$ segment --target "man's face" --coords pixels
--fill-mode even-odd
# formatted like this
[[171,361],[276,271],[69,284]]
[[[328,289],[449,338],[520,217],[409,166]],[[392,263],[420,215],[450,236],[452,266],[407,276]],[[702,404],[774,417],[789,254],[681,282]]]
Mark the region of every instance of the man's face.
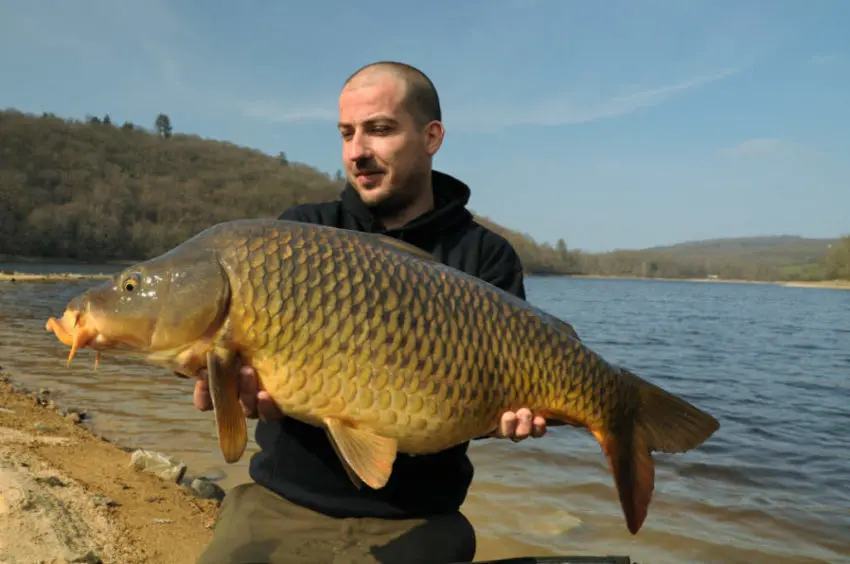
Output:
[[390,215],[408,206],[429,185],[426,181],[430,174],[430,158],[437,150],[442,140],[442,126],[435,122],[419,127],[404,103],[405,85],[401,80],[388,73],[375,72],[355,79],[343,89],[339,102],[339,128],[343,140],[342,149],[343,163],[348,179],[366,205],[383,214]]

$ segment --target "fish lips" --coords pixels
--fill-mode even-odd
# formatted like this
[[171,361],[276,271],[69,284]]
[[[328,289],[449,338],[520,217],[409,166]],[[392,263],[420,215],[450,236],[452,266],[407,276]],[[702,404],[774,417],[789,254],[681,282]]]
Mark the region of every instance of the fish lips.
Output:
[[69,366],[79,349],[85,348],[101,350],[115,345],[99,331],[93,318],[89,315],[73,310],[66,310],[61,318],[50,317],[45,324],[45,329],[53,333],[57,339],[65,345],[71,347],[67,362]]

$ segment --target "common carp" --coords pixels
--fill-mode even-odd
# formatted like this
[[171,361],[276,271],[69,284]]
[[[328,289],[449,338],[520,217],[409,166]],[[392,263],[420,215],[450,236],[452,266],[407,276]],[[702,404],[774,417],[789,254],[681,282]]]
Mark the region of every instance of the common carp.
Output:
[[353,483],[379,489],[387,483],[397,453],[430,454],[494,432],[504,411],[526,407],[552,421],[587,429],[597,439],[610,467],[629,532],[636,534],[642,526],[654,488],[653,452],[684,452],[699,446],[720,427],[717,420],[684,400],[608,361],[583,344],[570,324],[486,282],[442,264],[418,248],[387,236],[273,219],[229,221],[212,226],[160,256],[125,269],[110,280],[71,299],[60,319],[50,317],[45,327],[70,349],[68,365],[81,348],[138,356],[147,362],[190,377],[207,368],[221,452],[229,464],[240,459],[247,444],[246,420],[238,400],[238,371],[241,363],[253,365],[262,386],[286,415],[325,429]]

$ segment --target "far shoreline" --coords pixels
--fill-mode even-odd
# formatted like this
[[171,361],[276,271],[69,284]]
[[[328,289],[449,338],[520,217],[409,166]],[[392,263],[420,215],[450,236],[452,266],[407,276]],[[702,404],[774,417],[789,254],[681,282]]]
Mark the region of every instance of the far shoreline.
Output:
[[669,282],[727,283],[734,284],[751,284],[774,285],[798,288],[810,288],[850,290],[850,280],[834,279],[836,280],[802,281],[727,279],[715,278],[681,278],[643,277],[631,275],[608,275],[586,274],[575,274],[571,275],[547,275],[573,278],[627,280],[635,280]]
[[72,280],[89,279],[106,279],[111,277],[111,274],[101,273],[32,273],[18,272],[0,271],[0,281],[21,282],[43,282]]
[[[793,288],[802,288],[850,290],[850,280],[792,281],[784,281],[707,278],[679,278],[643,277],[632,275],[571,274],[557,274],[528,272],[527,276],[551,278],[602,279],[613,280],[634,280],[664,282],[684,282],[775,285]],[[113,274],[105,273],[73,273],[69,272],[53,273],[34,273],[10,271],[0,271],[0,281],[23,282],[44,282],[91,279],[109,279]]]

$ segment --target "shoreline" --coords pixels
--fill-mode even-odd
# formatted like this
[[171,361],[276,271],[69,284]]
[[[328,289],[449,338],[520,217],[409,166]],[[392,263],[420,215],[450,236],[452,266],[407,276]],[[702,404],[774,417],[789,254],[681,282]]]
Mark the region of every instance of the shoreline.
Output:
[[[850,280],[794,281],[747,280],[739,279],[687,278],[652,278],[628,275],[567,274],[538,274],[530,273],[529,276],[546,277],[556,277],[586,279],[628,280],[636,280],[666,282],[686,282],[775,285],[793,288],[809,288],[850,290]],[[23,282],[44,282],[91,279],[108,279],[113,275],[104,273],[46,273],[42,274],[4,271],[0,271],[0,281]]]
[[158,453],[126,449],[100,436],[86,424],[85,412],[57,407],[46,390],[34,391],[14,383],[14,377],[0,369],[0,552],[15,559],[54,562],[74,561],[178,564],[195,561],[212,537],[212,527],[222,492],[211,482],[190,478],[191,470],[178,463],[156,467]]
[[624,280],[637,280],[667,282],[688,282],[711,283],[748,284],[755,284],[772,285],[788,287],[801,288],[841,289],[850,290],[850,280],[840,280],[804,281],[760,280],[697,278],[654,278],[626,275],[608,275],[581,274],[577,275],[551,275],[572,278],[597,279]]
[[46,282],[72,280],[93,279],[108,279],[111,275],[103,273],[47,273],[43,274],[31,273],[0,271],[0,281],[19,282]]

